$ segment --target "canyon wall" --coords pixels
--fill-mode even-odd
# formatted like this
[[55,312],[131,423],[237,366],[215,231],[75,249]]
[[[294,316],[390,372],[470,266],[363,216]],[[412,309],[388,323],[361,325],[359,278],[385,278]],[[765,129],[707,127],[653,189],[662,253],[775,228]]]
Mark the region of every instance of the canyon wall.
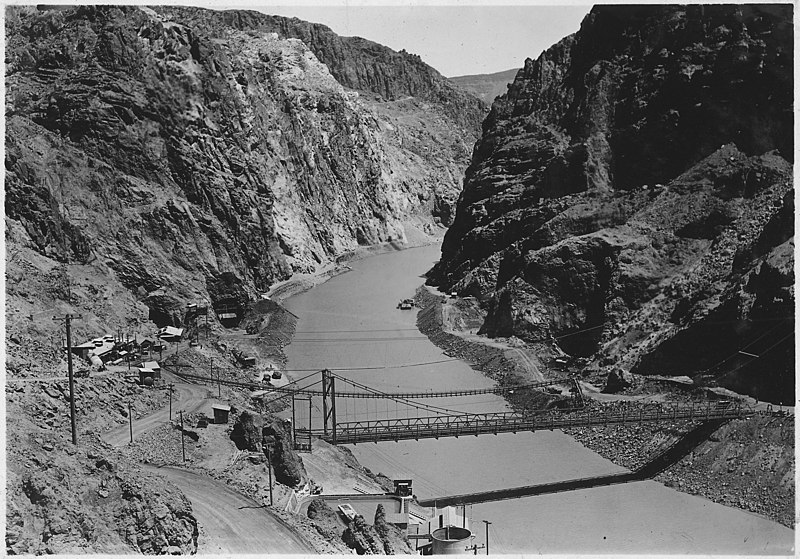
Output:
[[431,233],[450,222],[466,164],[484,108],[478,100],[459,90],[418,58],[361,39],[341,39],[323,26],[250,12],[216,12],[204,9],[88,6],[52,9],[25,7],[7,9],[6,188],[7,238],[11,245],[28,247],[58,263],[107,265],[107,273],[148,307],[150,318],[160,324],[177,323],[183,303],[202,295],[216,308],[240,304],[295,273],[312,272],[359,245],[406,240],[405,227],[410,220]]
[[787,5],[697,6],[595,6],[578,31],[525,64],[506,94],[495,100],[473,154],[453,224],[445,237],[441,261],[430,273],[430,283],[480,298],[489,313],[482,330],[485,334],[557,343],[564,352],[592,358],[590,366],[648,374],[690,375],[707,384],[720,384],[775,401],[790,401],[794,386],[793,161],[793,60],[792,7]]

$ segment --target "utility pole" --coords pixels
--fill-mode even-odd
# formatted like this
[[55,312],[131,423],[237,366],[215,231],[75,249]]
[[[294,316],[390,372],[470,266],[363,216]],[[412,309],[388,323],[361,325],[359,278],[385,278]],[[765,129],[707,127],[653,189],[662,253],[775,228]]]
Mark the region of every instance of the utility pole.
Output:
[[481,521],[484,522],[486,526],[486,540],[485,544],[486,548],[486,554],[489,555],[489,525],[493,523],[485,520]]
[[185,452],[184,432],[183,411],[184,410],[180,410],[181,429],[181,433],[182,455],[184,463],[186,461]]
[[267,469],[269,474],[269,484],[270,506],[274,505],[273,504],[273,489],[271,461],[271,453],[272,447],[270,443],[266,443],[266,450],[268,465]]
[[132,417],[131,406],[129,402],[128,405],[129,422],[130,432],[130,442],[133,443],[133,438]]
[[169,383],[169,419],[171,422],[172,416],[172,397],[174,383]]
[[[213,387],[213,358],[214,357],[210,358],[210,376]],[[222,398],[221,397],[221,382],[220,373],[218,370],[218,397]]]
[[66,314],[63,319],[57,316],[53,317],[53,320],[64,320],[65,323],[66,335],[68,370],[70,401],[71,430],[72,434],[72,444],[77,446],[76,410],[75,412],[74,378],[73,373],[71,345],[71,320],[76,319],[81,319],[83,315],[78,315]]

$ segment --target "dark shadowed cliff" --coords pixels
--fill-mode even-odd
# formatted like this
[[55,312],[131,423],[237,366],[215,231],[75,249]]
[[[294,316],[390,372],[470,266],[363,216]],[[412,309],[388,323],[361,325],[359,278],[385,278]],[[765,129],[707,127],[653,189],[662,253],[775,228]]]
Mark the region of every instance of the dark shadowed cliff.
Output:
[[552,340],[570,354],[593,357],[595,367],[629,369],[644,374],[693,375],[699,382],[717,383],[779,402],[793,394],[794,347],[793,200],[792,166],[793,144],[792,5],[709,6],[602,6],[594,8],[577,32],[525,64],[507,93],[495,101],[473,154],[453,225],[444,240],[442,260],[431,273],[431,281],[447,289],[480,296],[489,312],[482,330],[491,335],[516,335],[529,340]]

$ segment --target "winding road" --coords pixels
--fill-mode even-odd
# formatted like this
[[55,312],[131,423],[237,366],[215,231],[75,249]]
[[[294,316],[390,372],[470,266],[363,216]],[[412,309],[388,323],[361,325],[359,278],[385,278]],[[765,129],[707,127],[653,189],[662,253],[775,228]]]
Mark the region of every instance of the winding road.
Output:
[[[199,527],[198,554],[262,554],[315,553],[314,549],[307,544],[282,521],[270,513],[268,509],[226,485],[207,476],[184,470],[179,467],[143,465],[144,470],[164,477],[178,487],[189,500]],[[199,411],[210,405],[213,392],[206,386],[184,382],[170,373],[162,372],[164,380],[175,383],[177,395],[172,404],[173,418],[181,408],[184,412]],[[134,421],[134,438],[143,433],[169,421],[169,406]],[[103,439],[113,446],[122,447],[130,441],[130,425],[122,425],[104,434]]]
[[198,541],[198,554],[264,554],[315,553],[314,549],[301,540],[293,531],[269,513],[265,507],[230,488],[225,484],[203,475],[172,467],[144,466],[146,470],[164,477],[179,488],[190,501],[201,531]]
[[[174,383],[177,390],[177,396],[173,401],[172,406],[173,418],[177,417],[178,411],[182,410],[186,413],[200,411],[206,406],[210,406],[210,400],[213,396],[213,392],[207,387],[203,385],[186,383],[168,372],[161,372],[165,381]],[[169,407],[167,406],[133,422],[133,430],[134,438],[145,432],[162,424],[169,422]],[[117,447],[123,446],[130,441],[130,427],[127,423],[111,430],[103,435],[103,439],[108,443]]]

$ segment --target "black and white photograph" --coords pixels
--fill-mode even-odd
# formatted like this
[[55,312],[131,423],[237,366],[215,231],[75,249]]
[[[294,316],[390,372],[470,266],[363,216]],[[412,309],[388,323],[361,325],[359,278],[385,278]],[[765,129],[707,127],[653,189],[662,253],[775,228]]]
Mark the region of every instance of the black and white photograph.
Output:
[[794,3],[592,3],[526,0],[286,0],[231,3],[169,0],[165,3],[4,3],[4,350],[5,555],[342,556],[372,554],[562,556],[795,556],[795,421],[795,7]]

